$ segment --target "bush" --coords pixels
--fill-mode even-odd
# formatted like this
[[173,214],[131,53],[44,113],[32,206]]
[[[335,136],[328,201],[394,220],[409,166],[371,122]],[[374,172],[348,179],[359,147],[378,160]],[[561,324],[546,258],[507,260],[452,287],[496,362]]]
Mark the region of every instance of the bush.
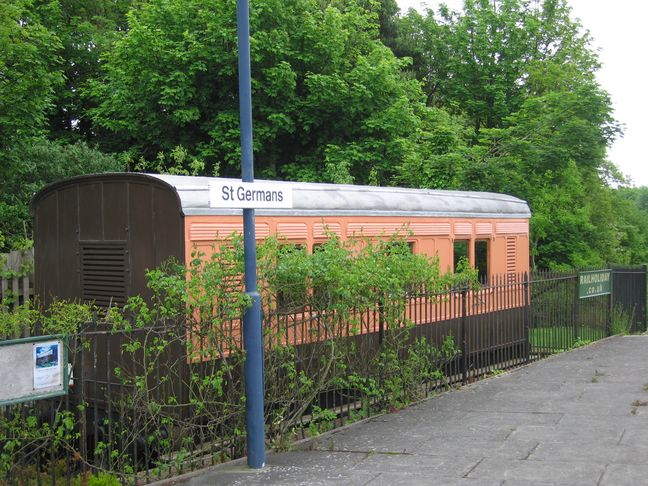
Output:
[[41,138],[12,147],[0,153],[0,176],[3,182],[3,189],[0,193],[0,235],[4,234],[5,240],[0,248],[0,252],[14,247],[14,242],[31,238],[31,221],[29,211],[29,206],[32,196],[47,184],[72,176],[94,173],[123,171],[127,165],[114,156],[103,153],[90,147],[83,142],[68,145],[58,144]]
[[[0,476],[15,477],[26,460],[26,452],[41,442],[55,447],[56,452],[130,480],[141,469],[158,468],[151,474],[168,477],[198,461],[216,463],[244,454],[246,397],[243,374],[245,359],[241,333],[241,317],[251,303],[242,286],[243,248],[241,237],[230,237],[209,256],[196,252],[188,267],[172,262],[146,272],[152,298],[131,297],[123,308],[110,308],[103,322],[95,322],[92,335],[99,329],[102,341],[83,333],[83,324],[92,318],[96,308],[74,303],[54,303],[45,313],[25,305],[13,313],[0,313],[0,333],[14,333],[28,321],[32,331],[39,322],[42,332],[71,334],[70,359],[77,360],[93,346],[119,358],[108,365],[106,381],[113,384],[107,409],[92,405],[92,397],[80,396],[77,410],[56,410],[54,426],[40,422],[36,410],[0,417]],[[437,260],[411,253],[405,241],[397,236],[385,241],[360,240],[343,242],[333,235],[314,254],[271,237],[259,247],[259,281],[263,302],[266,434],[271,443],[283,447],[298,435],[319,434],[344,421],[406,406],[443,381],[444,364],[456,357],[458,351],[451,336],[436,344],[412,332],[414,325],[407,317],[407,304],[414,291],[426,286],[430,293],[476,282],[474,270],[458,275],[440,276]],[[88,445],[87,457],[81,457],[76,426],[84,419],[97,431]]]

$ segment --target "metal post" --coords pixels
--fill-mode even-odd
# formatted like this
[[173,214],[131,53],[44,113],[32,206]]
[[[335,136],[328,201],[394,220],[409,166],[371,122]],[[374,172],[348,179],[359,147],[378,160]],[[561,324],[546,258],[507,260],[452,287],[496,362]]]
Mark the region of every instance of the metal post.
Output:
[[461,341],[462,363],[462,384],[466,385],[468,377],[468,361],[467,338],[467,292],[468,292],[467,288],[463,288],[460,293],[461,297]]
[[573,311],[573,336],[571,345],[568,345],[569,349],[573,347],[573,343],[580,338],[579,334],[580,330],[579,330],[580,308],[580,297],[579,290],[580,272],[577,272],[575,278],[574,298]]
[[640,286],[641,292],[639,299],[642,304],[640,308],[643,310],[643,315],[641,316],[641,320],[643,328],[639,331],[644,332],[648,330],[648,314],[647,303],[648,270],[648,265],[642,265],[642,285]]
[[605,336],[612,336],[612,309],[614,306],[612,297],[612,293],[614,291],[614,287],[612,287],[612,291],[608,294],[607,303],[607,318],[605,321]]
[[524,282],[523,286],[524,296],[524,324],[525,346],[525,362],[528,363],[531,361],[531,351],[530,328],[530,277],[529,273],[525,272],[524,275]]
[[[252,300],[252,305],[245,313],[243,323],[243,337],[246,356],[245,371],[247,450],[247,463],[249,467],[257,469],[265,466],[264,399],[262,322],[261,317],[261,300],[257,288],[255,222],[254,209],[243,209],[245,270],[245,285],[246,293]],[[242,161],[242,182],[254,182],[251,85],[249,10],[248,0],[237,0],[238,55],[241,141]]]
[[607,337],[611,336],[612,318],[614,303],[614,293],[615,289],[613,284],[614,280],[614,270],[609,264],[608,266],[610,269],[610,292],[607,296],[607,314],[605,336]]

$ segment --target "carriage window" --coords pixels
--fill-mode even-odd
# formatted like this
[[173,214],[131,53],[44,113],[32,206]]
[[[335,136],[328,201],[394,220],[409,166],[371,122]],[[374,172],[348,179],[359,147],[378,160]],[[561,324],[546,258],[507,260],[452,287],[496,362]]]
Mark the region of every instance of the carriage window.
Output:
[[475,260],[475,268],[477,269],[479,282],[486,283],[488,279],[488,240],[476,240],[474,248]]
[[455,240],[454,243],[453,271],[456,271],[459,261],[463,258],[469,261],[469,255],[468,251],[469,245],[469,240]]

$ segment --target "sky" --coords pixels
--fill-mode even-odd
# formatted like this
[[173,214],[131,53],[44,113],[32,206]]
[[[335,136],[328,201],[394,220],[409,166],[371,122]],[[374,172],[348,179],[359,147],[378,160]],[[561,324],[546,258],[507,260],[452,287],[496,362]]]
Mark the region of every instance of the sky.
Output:
[[[648,158],[643,136],[648,136],[648,91],[645,85],[647,67],[642,62],[645,45],[645,20],[648,16],[648,1],[640,0],[568,0],[572,10],[572,17],[579,18],[583,27],[589,31],[593,41],[593,47],[598,50],[602,66],[597,75],[600,85],[610,94],[613,104],[615,118],[624,126],[624,136],[616,140],[608,152],[607,157],[637,186],[648,186]],[[439,4],[445,3],[454,10],[461,10],[463,0],[396,0],[403,14],[410,6],[424,13],[427,7],[436,11]]]

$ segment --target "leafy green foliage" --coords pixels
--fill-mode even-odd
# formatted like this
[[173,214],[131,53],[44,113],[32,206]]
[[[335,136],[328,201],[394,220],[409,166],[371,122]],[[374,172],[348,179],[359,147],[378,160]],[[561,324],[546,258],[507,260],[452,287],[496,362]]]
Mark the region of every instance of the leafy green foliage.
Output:
[[59,144],[42,139],[36,139],[31,141],[15,145],[10,149],[0,152],[0,174],[3,189],[0,193],[0,230],[5,236],[7,245],[14,248],[17,241],[31,238],[31,222],[29,214],[29,203],[33,194],[49,183],[65,178],[77,175],[124,170],[125,164],[113,156],[102,153],[81,142],[70,145]]
[[618,262],[623,263],[648,262],[648,187],[622,188],[611,194],[611,203],[616,219],[616,224],[621,242],[621,248],[618,254]]
[[[378,21],[375,12],[354,3],[321,5],[311,0],[283,1],[265,0],[251,5],[251,44],[255,138],[255,159],[258,170],[264,177],[366,183],[373,169],[373,182],[388,183],[396,166],[413,153],[422,114],[426,111],[418,82],[404,78],[401,71],[408,62],[399,60],[377,41]],[[152,2],[129,14],[129,32],[106,55],[103,80],[93,82],[89,93],[99,104],[92,112],[97,123],[148,160],[181,145],[206,165],[208,173],[237,174],[240,156],[238,122],[236,41],[235,4],[230,1],[213,8],[203,2]]]
[[434,135],[445,134],[442,145],[425,158],[412,158],[402,165],[396,180],[406,185],[495,191],[515,195],[528,201],[533,215],[531,222],[531,252],[533,268],[563,268],[601,264],[608,261],[626,262],[638,256],[636,226],[626,220],[616,194],[609,184],[622,182],[620,176],[605,159],[606,149],[621,131],[612,116],[611,100],[595,81],[598,61],[588,35],[570,15],[570,10],[565,0],[549,0],[539,3],[514,0],[485,1],[472,0],[464,3],[463,12],[453,12],[444,7],[424,17],[413,11],[399,21],[399,34],[393,45],[396,53],[413,57],[412,71],[423,82],[429,103],[446,108],[460,118],[446,120],[435,127]]
[[41,13],[41,22],[57,37],[60,44],[59,55],[63,61],[60,66],[63,82],[56,86],[53,102],[54,108],[49,114],[49,133],[53,139],[67,143],[83,140],[89,143],[101,136],[100,128],[92,124],[88,111],[93,105],[81,95],[88,81],[99,76],[101,57],[126,28],[126,13],[133,3],[131,0],[56,0],[48,10]]
[[[93,418],[102,432],[91,445],[91,456],[78,459],[91,460],[125,480],[139,468],[132,451],[144,454],[142,440],[159,474],[171,475],[208,450],[213,462],[243,454],[245,431],[245,390],[242,378],[245,359],[241,333],[241,317],[251,302],[242,289],[243,247],[241,238],[233,234],[208,256],[196,250],[188,267],[171,261],[146,273],[151,298],[131,297],[123,308],[111,308],[105,313],[84,304],[56,302],[43,312],[26,306],[0,314],[0,335],[23,331],[21,325],[30,322],[30,332],[69,334],[72,360],[92,357],[97,332],[106,339],[104,351],[121,358],[110,362],[106,378],[114,385],[109,408]],[[270,441],[281,448],[298,434],[319,434],[346,420],[337,409],[320,403],[321,397],[334,391],[358,408],[349,419],[402,407],[424,396],[425,389],[443,383],[442,367],[458,353],[451,335],[436,347],[424,339],[413,337],[413,325],[405,314],[410,293],[426,285],[428,292],[441,292],[460,282],[470,284],[476,280],[473,272],[452,276],[440,276],[437,262],[411,253],[406,242],[397,235],[383,240],[359,239],[344,243],[333,235],[311,255],[272,237],[259,247],[260,273],[264,310],[266,424]],[[14,438],[19,419],[0,421],[0,445],[7,438],[2,472],[16,474],[18,460],[32,441],[55,441],[61,451],[76,451],[74,423],[94,408],[82,401],[77,411],[61,414],[60,425],[51,437],[33,414],[26,414],[35,425]],[[196,449],[196,443],[211,444],[206,450]],[[88,322],[92,321],[91,334],[82,332]],[[380,327],[381,342],[375,341]]]
[[[362,238],[344,243],[333,234],[310,255],[301,248],[271,237],[259,246],[259,275],[264,311],[266,419],[270,441],[283,448],[306,418],[308,425],[303,432],[313,435],[329,429],[341,420],[337,412],[319,405],[318,398],[331,389],[356,395],[365,416],[377,410],[401,407],[422,396],[422,383],[442,383],[441,366],[458,354],[451,336],[437,349],[423,339],[411,339],[412,325],[405,316],[405,302],[411,289],[426,286],[430,292],[440,292],[458,283],[471,284],[476,278],[473,270],[455,276],[441,276],[437,262],[411,253],[406,242],[397,235],[378,241]],[[107,456],[112,468],[128,468],[130,463],[123,444],[134,443],[138,434],[149,434],[152,448],[163,456],[176,447],[167,436],[193,436],[198,429],[201,442],[224,436],[229,447],[218,450],[219,457],[231,457],[242,453],[245,403],[241,378],[245,355],[241,340],[241,317],[251,303],[242,290],[243,248],[241,237],[232,234],[208,256],[196,250],[188,268],[172,262],[147,274],[152,297],[148,302],[140,297],[131,297],[123,310],[113,309],[109,315],[113,333],[123,336],[121,351],[139,363],[131,369],[115,368],[115,377],[131,392],[112,406],[120,416],[133,417],[110,425],[119,443],[102,445],[99,453]],[[384,329],[384,339],[380,347],[367,338],[356,341],[350,338],[374,333],[378,314]],[[171,383],[181,382],[190,395],[169,393]],[[174,414],[179,409],[191,408],[193,418],[187,422]],[[191,451],[183,445],[175,457],[179,464],[166,467],[181,467],[181,458]],[[172,350],[186,349],[189,371],[183,371],[184,360]],[[162,435],[154,431],[162,429],[169,432]]]
[[0,53],[0,150],[4,150],[16,143],[41,134],[46,127],[47,115],[53,106],[55,89],[64,81],[60,68],[61,59],[59,56],[60,42],[56,34],[48,30],[41,21],[40,14],[57,7],[55,2],[42,2],[38,7],[32,0],[17,0],[0,4],[0,43],[3,47]]
[[[37,484],[38,481],[49,480],[53,482],[56,476],[51,479],[45,474],[35,471],[33,467],[25,467],[21,465],[21,460],[25,455],[37,453],[49,447],[62,448],[70,447],[79,436],[78,432],[74,430],[75,422],[74,415],[68,411],[56,410],[52,421],[43,420],[36,409],[25,406],[23,411],[19,406],[11,413],[7,413],[0,417],[0,477],[5,478],[11,473],[18,473],[24,484]],[[61,467],[60,476],[64,476],[64,469]]]
[[65,301],[57,300],[52,303],[48,309],[43,309],[36,304],[29,302],[10,308],[11,301],[3,301],[0,310],[0,336],[13,337],[18,337],[24,334],[33,335],[65,334],[70,335],[78,334],[95,316],[97,310],[92,305]]
[[[476,134],[482,129],[502,126],[506,117],[518,110],[527,97],[545,94],[549,90],[573,88],[579,79],[592,80],[594,71],[598,66],[596,57],[589,45],[590,39],[586,34],[581,34],[578,22],[570,18],[570,10],[565,0],[549,0],[539,3],[515,0],[500,0],[493,2],[482,0],[471,0],[464,3],[463,12],[453,12],[442,5],[437,15],[432,10],[424,17],[411,10],[400,24],[400,31],[394,47],[399,54],[411,56],[414,61],[413,70],[423,83],[431,103],[457,110],[467,115]],[[557,75],[561,81],[555,83]]]
[[[405,239],[399,234],[377,241],[362,237],[343,241],[331,233],[328,239],[308,254],[304,249],[273,238],[266,240],[259,250],[260,270],[259,278],[263,285],[264,305],[282,326],[268,329],[266,333],[271,346],[266,370],[281,369],[274,379],[265,379],[282,398],[275,410],[276,433],[285,434],[323,390],[340,389],[356,395],[364,415],[374,408],[399,408],[421,397],[421,383],[441,381],[441,366],[454,357],[457,351],[449,337],[439,351],[423,339],[411,339],[412,323],[406,318],[406,305],[409,293],[424,290],[432,294],[441,293],[454,285],[470,285],[476,281],[476,273],[470,269],[455,275],[441,275],[437,261],[422,255],[412,254]],[[293,356],[297,363],[287,371],[273,362],[277,355],[286,353]],[[376,346],[368,339],[350,340],[348,336],[361,336],[379,332],[381,328],[383,333],[382,345]],[[303,356],[295,353],[292,343],[310,342],[309,355]],[[313,414],[312,433],[323,431],[316,410]],[[291,325],[295,312],[304,317]],[[285,390],[292,390],[295,396],[287,395]]]
[[600,171],[605,159],[605,148],[616,129],[611,118],[609,101],[606,95],[589,84],[571,92],[553,92],[540,97],[528,98],[519,110],[507,118],[508,127],[483,131],[482,143],[489,144],[488,167],[495,167],[494,176],[488,179],[490,188],[524,197],[529,201],[533,215],[531,224],[532,236],[531,250],[534,267],[547,268],[599,265],[607,261],[618,261],[618,256],[613,253],[621,245],[617,238],[615,218],[611,210],[610,189],[601,183]]
[[4,338],[22,336],[25,330],[31,331],[35,330],[37,324],[41,317],[41,312],[28,303],[17,307],[10,312],[6,311],[6,306],[12,304],[12,302],[3,302],[4,307],[0,313],[0,336]]
[[630,333],[635,316],[634,309],[629,314],[622,305],[618,304],[611,309],[610,328],[610,335],[626,335]]
[[[595,80],[599,62],[588,33],[572,15],[567,0],[469,0],[458,13],[443,6],[424,15],[411,11],[399,17],[395,0],[318,1],[314,0],[259,0],[250,6],[255,165],[257,175],[265,178],[506,192],[529,201],[532,211],[532,267],[559,268],[610,261],[639,263],[647,260],[645,208],[635,207],[616,186],[626,184],[618,170],[606,160],[606,149],[621,130],[612,116],[611,101]],[[0,55],[0,177],[3,182],[0,204],[0,230],[7,248],[30,238],[27,198],[44,183],[73,174],[118,169],[189,174],[238,175],[240,161],[235,1],[19,0],[0,6],[0,37],[8,47]],[[98,168],[90,164],[35,177],[45,165],[66,166],[58,161],[64,151],[79,151],[79,139],[121,156]],[[44,135],[55,142],[48,150],[39,138]],[[43,162],[35,169],[24,153]],[[92,162],[102,156],[95,151],[84,156]]]

